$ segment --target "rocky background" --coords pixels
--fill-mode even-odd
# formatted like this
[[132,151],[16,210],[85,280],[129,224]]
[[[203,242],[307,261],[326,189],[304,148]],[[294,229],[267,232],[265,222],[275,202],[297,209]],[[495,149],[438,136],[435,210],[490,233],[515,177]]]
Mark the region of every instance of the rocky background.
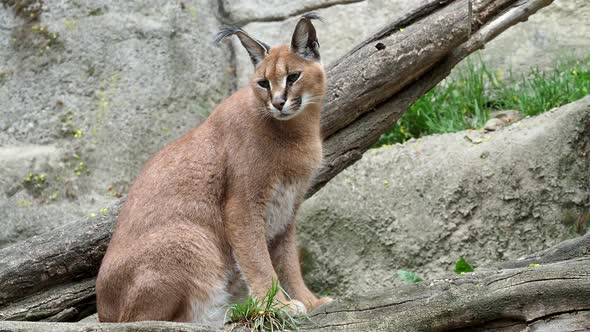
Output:
[[[327,65],[396,16],[421,3],[417,1],[366,0],[242,1],[225,0],[147,1],[29,1],[31,12],[0,8],[0,248],[86,215],[105,213],[104,207],[125,193],[142,164],[159,148],[200,123],[219,101],[247,81],[251,66],[244,51],[234,41],[212,46],[213,35],[225,23],[236,23],[266,43],[287,42],[297,17],[304,12],[317,11],[325,20],[317,24],[323,61]],[[464,138],[468,133],[442,135],[367,153],[362,161],[343,173],[304,205],[300,216],[303,253],[308,279],[318,291],[342,295],[394,283],[396,269],[405,268],[428,276],[447,271],[451,262],[462,254],[479,263],[514,257],[546,247],[582,231],[579,225],[589,206],[588,144],[581,137],[588,136],[587,108],[581,110],[550,114],[522,122],[522,127],[513,127],[482,139],[482,144],[474,144]],[[558,1],[491,42],[481,54],[490,67],[525,72],[532,66],[546,67],[558,59],[587,56],[590,45],[590,3],[584,0]]]

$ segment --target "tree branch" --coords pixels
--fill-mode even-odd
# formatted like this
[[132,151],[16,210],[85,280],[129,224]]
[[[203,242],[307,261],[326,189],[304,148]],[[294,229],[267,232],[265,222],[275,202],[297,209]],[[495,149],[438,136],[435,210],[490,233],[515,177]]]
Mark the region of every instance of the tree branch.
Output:
[[[304,331],[445,331],[449,330],[468,331],[580,331],[590,329],[590,252],[577,251],[577,255],[569,255],[570,260],[553,262],[553,255],[540,255],[536,261],[538,265],[498,270],[483,270],[438,280],[426,281],[411,285],[405,284],[398,287],[348,299],[341,299],[319,308],[309,316],[312,320],[299,328]],[[116,324],[79,323],[75,324],[50,324],[26,322],[0,322],[0,330],[17,331],[119,331],[124,329],[134,331],[216,331],[221,330],[198,325],[163,322],[151,322]],[[564,247],[590,243],[590,234],[578,239],[565,242],[545,251],[546,253],[559,251]],[[505,265],[522,264],[511,262]]]

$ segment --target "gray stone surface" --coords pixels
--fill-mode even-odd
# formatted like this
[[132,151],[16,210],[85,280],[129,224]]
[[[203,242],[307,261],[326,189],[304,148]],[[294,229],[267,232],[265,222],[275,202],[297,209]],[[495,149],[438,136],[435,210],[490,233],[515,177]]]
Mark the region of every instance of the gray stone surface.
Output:
[[255,21],[278,21],[283,20],[292,16],[297,16],[303,13],[317,10],[339,4],[348,4],[366,1],[364,0],[295,0],[277,1],[255,0],[244,1],[238,0],[223,0],[222,3],[224,12],[228,21],[239,24]]
[[[0,7],[0,147],[4,153],[0,152],[0,202],[3,227],[17,229],[32,220],[37,220],[48,227],[59,224],[73,214],[88,213],[105,205],[115,191],[123,191],[150,155],[165,144],[200,123],[220,100],[226,96],[233,86],[232,76],[227,74],[230,55],[227,47],[213,47],[212,40],[219,27],[217,1],[202,0],[178,1],[101,1],[45,1],[40,21],[34,25],[27,24],[11,10]],[[30,172],[45,176],[47,189],[42,192],[43,197],[32,197],[21,185]],[[32,231],[10,239],[0,238],[0,243],[16,240],[38,232]],[[27,151],[15,158],[15,150]],[[65,213],[55,213],[56,209]]]
[[[286,43],[299,15],[308,8],[317,11],[326,23],[317,23],[323,64],[329,65],[360,42],[380,29],[387,22],[424,2],[423,0],[408,1],[402,0],[368,0],[360,2],[332,1],[270,1],[258,11],[254,10],[256,1],[237,1],[225,0],[225,7],[232,10],[231,17],[237,22],[251,22],[243,26],[249,33],[269,44]],[[511,68],[517,73],[526,72],[532,67],[546,69],[558,60],[575,59],[590,56],[590,10],[590,2],[586,0],[555,0],[553,4],[531,17],[530,21],[514,26],[486,46],[482,52],[482,58],[494,69],[505,71]],[[252,66],[245,51],[240,46],[236,53],[237,61],[238,85],[244,86],[252,72]],[[276,18],[288,12],[291,18],[283,19]]]
[[315,291],[339,296],[360,293],[395,285],[399,269],[413,271],[424,277],[439,277],[453,271],[453,264],[462,255],[476,266],[484,266],[496,261],[512,259],[547,247],[584,232],[587,226],[590,204],[590,96],[580,101],[533,118],[525,119],[494,132],[470,131],[431,136],[398,145],[368,151],[361,160],[341,173],[302,205],[299,215],[299,233],[307,282]]
[[528,22],[522,23],[513,27],[488,44],[481,53],[483,59],[491,68],[506,71],[512,68],[518,73],[526,72],[532,68],[538,67],[544,70],[551,68],[557,61],[569,61],[590,56],[590,0],[555,0],[553,4],[541,10],[530,18]]

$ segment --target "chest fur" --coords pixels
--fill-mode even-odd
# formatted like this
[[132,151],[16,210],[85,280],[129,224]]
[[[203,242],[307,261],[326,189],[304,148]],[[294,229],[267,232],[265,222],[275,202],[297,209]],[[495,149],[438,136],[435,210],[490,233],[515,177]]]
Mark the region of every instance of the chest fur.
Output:
[[266,206],[266,234],[267,240],[271,240],[278,235],[285,231],[287,226],[292,222],[296,208],[302,199],[305,190],[307,189],[305,183],[301,182],[290,183],[284,182],[278,182],[273,187],[270,193]]

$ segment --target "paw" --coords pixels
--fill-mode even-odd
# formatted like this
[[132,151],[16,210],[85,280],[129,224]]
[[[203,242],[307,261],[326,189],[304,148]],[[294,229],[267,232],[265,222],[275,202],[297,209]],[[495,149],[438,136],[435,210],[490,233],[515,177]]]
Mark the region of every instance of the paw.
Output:
[[292,300],[284,302],[285,308],[290,315],[293,316],[305,315],[307,312],[305,305],[301,302],[297,300]]
[[315,302],[313,306],[314,309],[324,304],[334,301],[331,297],[322,297]]

